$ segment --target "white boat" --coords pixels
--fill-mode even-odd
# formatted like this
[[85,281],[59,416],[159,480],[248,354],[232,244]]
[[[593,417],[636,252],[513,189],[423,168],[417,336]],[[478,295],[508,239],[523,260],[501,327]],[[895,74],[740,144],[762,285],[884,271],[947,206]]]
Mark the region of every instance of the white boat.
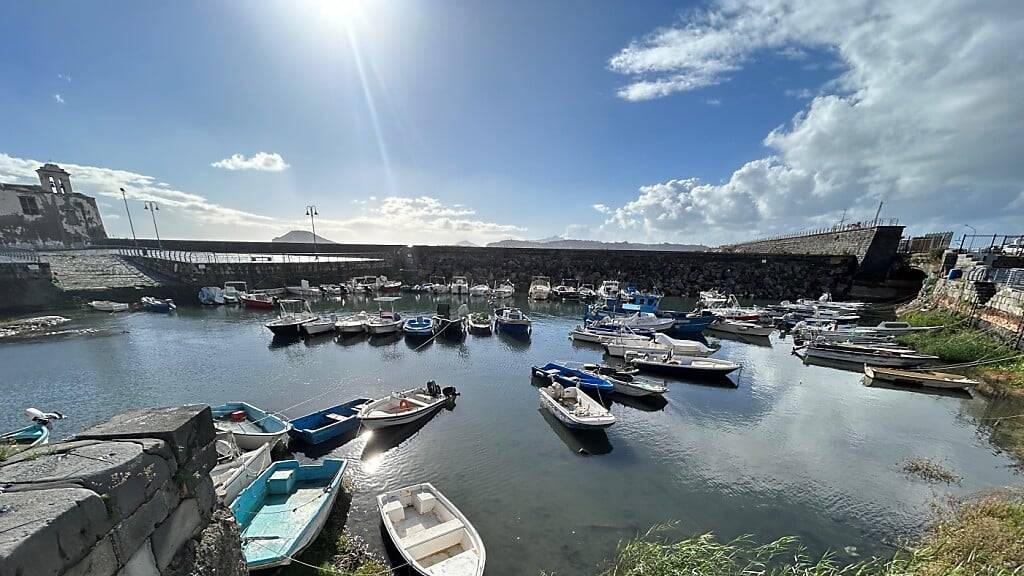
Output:
[[592,284],[582,284],[578,290],[578,298],[588,300],[596,298],[597,294],[596,290]]
[[469,290],[469,294],[472,296],[489,296],[492,292],[491,288],[485,284],[479,284],[472,286]]
[[575,300],[579,298],[579,294],[577,288],[578,284],[577,280],[570,278],[563,278],[562,283],[552,288],[552,295],[563,300]]
[[423,483],[390,491],[377,496],[377,504],[387,533],[405,562],[418,573],[428,576],[482,576],[486,561],[486,552],[480,536],[469,521],[442,493],[429,483]]
[[230,505],[241,491],[247,487],[270,465],[272,460],[270,444],[263,444],[257,449],[246,452],[239,449],[232,433],[222,431],[217,433],[216,446],[218,457],[218,462],[210,473],[216,494],[222,499],[225,505]]
[[224,290],[217,286],[208,286],[200,288],[198,294],[198,298],[201,304],[206,305],[221,305],[225,304],[224,294]]
[[649,342],[651,337],[629,332],[626,328],[616,331],[605,329],[601,329],[592,326],[588,327],[581,325],[577,325],[570,333],[571,338],[576,341],[602,344],[605,342],[615,338]]
[[[381,296],[373,299],[379,303],[379,313],[375,316],[371,316],[366,320],[365,327],[366,331],[371,334],[387,334],[401,331],[403,320],[400,315],[394,309],[394,302],[402,298],[399,296]],[[383,306],[386,302],[390,304],[390,310],[385,310]]]
[[612,383],[616,392],[624,395],[638,397],[657,395],[663,394],[668,391],[668,387],[662,383],[636,378],[637,369],[626,370],[619,368],[593,364],[583,364],[582,371],[601,378]]
[[339,285],[335,284],[321,284],[319,288],[323,294],[334,296],[342,295],[346,292],[343,287]]
[[496,298],[506,298],[514,296],[514,284],[507,280],[500,283],[493,291],[493,296]]
[[532,320],[522,312],[519,308],[511,307],[503,307],[494,310],[495,330],[520,336],[524,336],[530,334],[532,327]]
[[372,293],[378,290],[380,286],[379,276],[359,276],[352,279],[349,284],[351,291],[357,294],[367,294]]
[[360,311],[359,313],[338,319],[335,324],[335,327],[338,332],[344,334],[360,333],[366,331],[366,324],[370,317],[368,313],[364,311]]
[[445,294],[449,292],[449,285],[444,276],[431,277],[431,293],[436,294]]
[[308,281],[304,279],[300,281],[300,286],[287,286],[286,289],[289,294],[304,297],[318,297],[322,295],[322,293],[319,288],[310,286]]
[[248,291],[246,282],[242,281],[228,281],[230,282],[225,282],[222,296],[225,304],[239,304],[242,296],[244,296]]
[[547,300],[551,292],[551,288],[550,279],[545,276],[534,276],[529,287],[528,294],[531,299],[538,300]]
[[264,325],[273,332],[275,336],[292,336],[300,334],[302,325],[316,320],[318,317],[312,313],[308,303],[302,300],[288,299],[278,300],[279,310],[278,318]]
[[716,289],[705,291],[699,291],[698,307],[700,308],[707,309],[720,307],[726,305],[728,298],[726,295]]
[[671,354],[654,354],[630,353],[626,358],[629,363],[643,371],[672,376],[704,378],[720,378],[740,368],[739,364],[728,360]]
[[88,303],[89,306],[95,310],[106,312],[121,312],[130,310],[130,305],[126,303],[115,302],[111,301],[104,301],[96,300]]
[[715,351],[702,343],[697,341],[675,339],[661,333],[657,333],[653,340],[643,341],[632,339],[614,338],[603,343],[609,355],[615,357],[625,357],[628,352],[646,354],[665,354],[670,352],[681,355],[700,357],[705,357]]
[[935,388],[954,389],[972,388],[981,383],[977,381],[958,374],[930,371],[903,370],[869,365],[864,365],[864,374],[872,380],[885,381],[905,385],[915,385]]
[[311,336],[335,331],[337,319],[335,314],[328,316],[321,316],[309,322],[302,324],[301,331],[307,335]]
[[454,389],[447,388],[443,390],[434,382],[430,380],[424,388],[409,389],[402,392],[397,392],[383,398],[364,405],[359,412],[359,418],[363,427],[372,430],[392,426],[407,424],[431,415],[454,395]]
[[720,319],[708,325],[705,329],[725,333],[756,337],[768,337],[775,330],[769,326],[764,326],[750,322],[724,319]]
[[876,366],[903,368],[911,368],[923,365],[938,360],[937,356],[919,354],[902,351],[870,347],[862,345],[849,345],[818,342],[812,342],[802,347],[795,349],[794,353],[805,358],[809,358],[829,360]]
[[944,328],[944,326],[933,326],[919,327],[913,326],[906,322],[894,321],[884,321],[873,327],[856,328],[854,332],[862,334],[900,335],[913,332],[920,332],[935,331]]
[[245,402],[231,402],[211,408],[215,428],[219,431],[231,433],[239,449],[246,451],[256,450],[264,444],[268,444],[273,447],[282,442],[292,426],[289,422],[276,414],[272,414]]
[[550,412],[567,427],[577,429],[596,429],[607,428],[615,423],[615,417],[606,408],[576,387],[563,388],[561,384],[555,382],[548,386],[539,388],[539,401],[541,406]]
[[675,324],[675,319],[672,317],[662,318],[650,312],[638,312],[627,316],[613,316],[607,317],[599,321],[599,325],[608,326],[618,326],[635,330],[650,330],[660,332],[666,331],[672,328]]
[[469,293],[470,286],[466,277],[464,276],[453,276],[449,289],[451,294],[458,295],[468,295]]
[[610,299],[617,298],[620,292],[620,286],[618,281],[606,280],[601,283],[596,292],[597,297],[605,300]]

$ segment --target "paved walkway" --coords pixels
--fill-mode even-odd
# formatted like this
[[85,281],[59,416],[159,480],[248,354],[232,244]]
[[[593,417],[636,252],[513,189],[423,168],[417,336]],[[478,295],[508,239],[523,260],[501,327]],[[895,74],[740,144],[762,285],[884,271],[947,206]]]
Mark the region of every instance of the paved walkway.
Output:
[[106,249],[41,251],[39,255],[41,261],[50,263],[55,283],[60,290],[68,291],[157,286],[162,285],[161,281],[137,268],[116,254],[116,250]]

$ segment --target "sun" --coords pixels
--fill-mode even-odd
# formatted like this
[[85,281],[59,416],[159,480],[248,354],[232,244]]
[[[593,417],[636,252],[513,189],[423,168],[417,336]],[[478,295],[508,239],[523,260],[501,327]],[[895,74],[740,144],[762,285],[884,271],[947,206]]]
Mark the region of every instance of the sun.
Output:
[[367,0],[317,0],[318,10],[320,18],[327,24],[337,27],[346,27],[351,25],[362,16]]

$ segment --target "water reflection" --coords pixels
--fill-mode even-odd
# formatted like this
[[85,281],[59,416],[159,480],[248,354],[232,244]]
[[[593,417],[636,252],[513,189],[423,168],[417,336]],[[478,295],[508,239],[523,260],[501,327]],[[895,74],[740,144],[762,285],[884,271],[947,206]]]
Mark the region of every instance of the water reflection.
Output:
[[610,396],[613,404],[617,403],[639,411],[648,412],[655,412],[664,410],[668,403],[665,397],[661,395],[632,396],[616,393]]
[[339,333],[335,340],[337,344],[344,346],[350,346],[362,343],[369,339],[369,334],[365,332],[359,332],[355,333]]
[[368,340],[370,345],[376,347],[381,347],[395,344],[403,338],[402,332],[391,332],[393,333],[379,334],[371,334]]
[[288,443],[288,449],[294,453],[301,454],[307,458],[312,459],[318,459],[328,455],[332,452],[358,437],[359,432],[358,427],[350,430],[340,435],[315,445],[311,445],[297,438],[291,437]]
[[938,396],[963,399],[971,399],[972,395],[967,390],[951,388],[938,388],[922,386],[902,385],[880,380],[876,380],[863,376],[863,384],[867,387],[897,391],[908,392],[925,395]]
[[287,347],[302,341],[301,337],[297,332],[294,334],[285,335],[277,334],[273,335],[267,347],[272,350]]
[[540,414],[562,442],[574,453],[583,456],[608,454],[612,452],[613,447],[605,430],[577,430],[568,428],[546,409],[538,408]]
[[[734,341],[757,346],[770,347],[772,346],[771,338],[768,336],[761,336],[740,334],[736,334],[725,332],[713,331],[716,339]],[[687,338],[693,340],[697,340],[697,338]],[[701,335],[701,339],[703,339],[703,335]]]
[[455,407],[455,400],[450,400],[432,413],[414,422],[399,426],[393,426],[366,431],[366,441],[360,458],[364,461],[373,461],[389,451],[397,447],[403,442],[412,437],[430,421],[434,419],[441,410],[453,411]]

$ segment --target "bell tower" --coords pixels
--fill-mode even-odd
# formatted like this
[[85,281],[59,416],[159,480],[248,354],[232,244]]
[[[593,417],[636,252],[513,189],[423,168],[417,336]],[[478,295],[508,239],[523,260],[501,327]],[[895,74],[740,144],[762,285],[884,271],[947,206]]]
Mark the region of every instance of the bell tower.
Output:
[[69,194],[73,192],[70,180],[70,174],[54,163],[48,163],[36,170],[39,177],[41,187],[45,190],[57,194]]

